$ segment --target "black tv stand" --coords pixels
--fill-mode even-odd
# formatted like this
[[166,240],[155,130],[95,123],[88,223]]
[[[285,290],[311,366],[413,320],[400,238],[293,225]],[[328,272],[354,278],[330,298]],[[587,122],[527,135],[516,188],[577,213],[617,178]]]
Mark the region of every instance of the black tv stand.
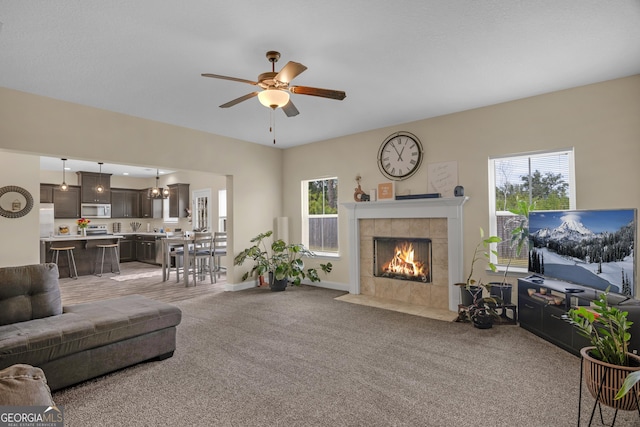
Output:
[[[518,280],[518,319],[521,327],[554,344],[578,356],[581,348],[590,345],[588,339],[578,334],[577,329],[561,317],[571,308],[577,306],[589,306],[592,301],[599,298],[603,291],[564,281],[547,278],[537,275],[532,275]],[[633,322],[629,347],[629,351],[640,351],[640,301],[624,295],[614,294],[609,294],[609,304],[628,312],[628,319]]]

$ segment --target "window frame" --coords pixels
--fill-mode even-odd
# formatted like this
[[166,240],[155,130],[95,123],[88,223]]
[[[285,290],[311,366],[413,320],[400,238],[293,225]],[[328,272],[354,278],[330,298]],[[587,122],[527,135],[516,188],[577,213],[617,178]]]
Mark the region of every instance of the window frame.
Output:
[[[500,160],[511,159],[528,159],[567,154],[568,163],[568,180],[569,186],[568,190],[569,206],[569,210],[576,210],[576,189],[575,166],[575,151],[573,147],[568,148],[554,149],[494,156],[490,156],[488,160],[489,208],[489,234],[498,236],[498,222],[497,218],[499,215],[506,216],[517,216],[509,211],[496,211],[496,187],[495,162]],[[529,269],[515,266],[508,267],[507,264],[500,264],[497,256],[492,253],[491,260],[497,267],[499,272],[508,269],[513,272],[527,273]],[[491,248],[497,251],[497,244],[493,243]],[[529,175],[532,172],[529,164]],[[531,202],[531,196],[528,201]]]
[[339,187],[339,180],[337,176],[328,176],[326,177],[322,177],[303,180],[301,182],[301,229],[302,243],[308,248],[310,248],[309,241],[309,220],[312,218],[336,218],[337,223],[336,234],[336,240],[338,247],[335,252],[321,251],[310,249],[316,256],[328,258],[340,258],[339,231],[339,206],[337,206],[338,213],[334,214],[309,214],[309,192],[308,190],[310,182],[319,181],[335,180]]

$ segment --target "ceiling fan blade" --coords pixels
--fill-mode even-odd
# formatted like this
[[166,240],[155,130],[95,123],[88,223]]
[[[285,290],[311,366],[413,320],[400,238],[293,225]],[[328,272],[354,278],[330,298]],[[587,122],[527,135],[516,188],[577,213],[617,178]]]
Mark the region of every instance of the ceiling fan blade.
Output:
[[302,64],[295,62],[289,61],[274,78],[276,80],[284,83],[288,83],[292,80],[308,68]]
[[220,108],[228,108],[233,106],[239,103],[252,98],[258,95],[259,91],[257,91],[245,95],[221,105],[220,104]]
[[343,100],[346,96],[346,93],[343,91],[333,90],[302,86],[294,86],[289,88],[290,91],[295,94],[309,95],[339,100]]
[[282,109],[287,116],[287,117],[291,117],[295,116],[299,114],[299,112],[290,99],[288,103],[283,106]]
[[253,85],[257,85],[258,83],[253,81],[232,77],[224,76],[215,74],[205,73],[204,73],[200,76],[227,80],[239,82],[243,83],[247,83]]

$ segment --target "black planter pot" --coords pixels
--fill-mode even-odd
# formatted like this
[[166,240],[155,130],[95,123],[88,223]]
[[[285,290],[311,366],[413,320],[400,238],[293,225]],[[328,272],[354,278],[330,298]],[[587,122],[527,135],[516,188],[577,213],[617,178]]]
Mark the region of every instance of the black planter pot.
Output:
[[276,280],[274,275],[271,271],[269,274],[269,282],[271,291],[276,292],[281,291],[285,291],[288,283],[288,278],[285,278],[281,280]]
[[490,296],[493,297],[498,298],[505,304],[511,304],[512,286],[511,284],[504,284],[496,282],[490,282]]
[[472,317],[472,322],[474,326],[479,329],[487,329],[492,328],[493,324],[493,318],[490,314],[485,311],[481,311],[476,313]]
[[461,292],[461,304],[467,307],[473,305],[474,301],[474,296],[477,292],[480,299],[482,297],[481,290],[476,286],[472,286],[468,289],[464,286],[460,286]]

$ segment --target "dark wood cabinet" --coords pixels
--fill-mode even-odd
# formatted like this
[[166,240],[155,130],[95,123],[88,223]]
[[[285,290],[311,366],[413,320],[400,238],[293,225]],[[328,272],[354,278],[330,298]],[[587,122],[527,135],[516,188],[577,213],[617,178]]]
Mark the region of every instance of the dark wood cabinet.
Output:
[[[111,197],[110,180],[111,174],[87,172],[77,172],[79,179],[79,183],[82,190],[81,203],[102,203],[107,204],[111,203]],[[104,187],[104,192],[99,193],[95,190],[99,183]]]
[[156,238],[153,236],[136,235],[135,240],[135,250],[136,260],[140,262],[156,264]]
[[163,200],[149,197],[150,189],[146,189],[142,190],[139,190],[140,206],[140,213],[142,218],[162,218],[163,214]]
[[122,239],[120,239],[120,262],[127,262],[136,260],[135,243],[135,236],[127,235]]
[[56,186],[53,190],[54,212],[54,218],[80,218],[80,197],[81,189],[77,186],[69,186],[67,191],[62,191]]
[[62,191],[58,184],[40,184],[40,203],[54,203],[54,218],[80,218],[80,186],[68,186],[68,191]]
[[54,203],[53,196],[53,191],[56,185],[54,184],[41,184],[40,187],[40,203]]
[[139,190],[123,189],[115,189],[111,189],[111,218],[139,218],[140,216]]
[[173,184],[169,185],[169,217],[174,218],[186,218],[188,215],[186,211],[190,207],[189,200],[190,196],[189,191],[189,184]]

